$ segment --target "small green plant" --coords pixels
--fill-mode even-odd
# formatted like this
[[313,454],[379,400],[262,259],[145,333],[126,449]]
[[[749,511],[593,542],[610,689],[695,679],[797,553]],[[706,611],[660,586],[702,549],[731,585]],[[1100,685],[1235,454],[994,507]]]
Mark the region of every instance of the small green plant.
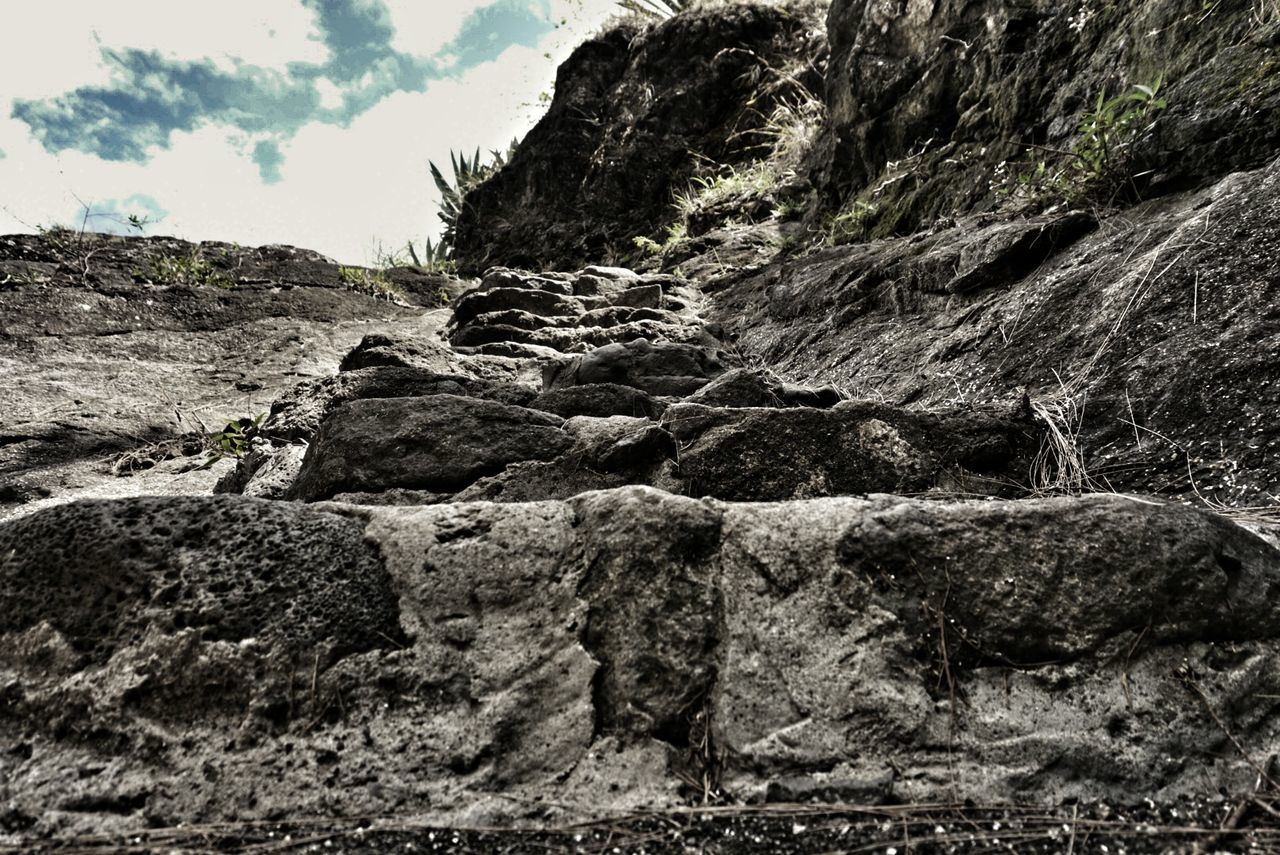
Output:
[[377,298],[391,301],[405,298],[403,291],[390,280],[384,270],[378,269],[371,270],[366,268],[345,266],[340,266],[338,272],[340,281],[350,290]]
[[406,247],[414,266],[426,272],[433,273],[456,274],[457,267],[456,262],[450,257],[443,242],[435,244],[429,237],[424,240],[423,254],[420,258],[411,241]]
[[267,414],[261,413],[253,417],[243,417],[228,421],[222,431],[208,435],[206,439],[207,450],[206,459],[199,469],[206,470],[227,457],[238,459],[250,451],[253,441],[260,436],[261,426]]
[[687,237],[687,226],[682,219],[673,223],[666,229],[665,238],[662,243],[645,236],[637,236],[632,238],[632,244],[645,255],[658,255],[678,244]]
[[135,277],[144,279],[154,284],[184,286],[212,286],[227,289],[234,288],[234,280],[205,257],[200,247],[196,246],[186,255],[163,255],[150,260],[148,268],[144,271],[134,271]]
[[655,255],[660,254],[663,250],[663,245],[648,237],[644,236],[635,236],[632,240],[634,246],[646,255]]
[[[1060,198],[1073,204],[1088,203],[1110,205],[1122,194],[1137,200],[1139,193],[1137,185],[1140,147],[1155,128],[1158,114],[1167,108],[1167,101],[1158,95],[1163,81],[1161,74],[1150,85],[1134,84],[1128,93],[1108,98],[1105,90],[1100,92],[1092,109],[1082,114],[1077,125],[1079,136],[1069,151],[1058,151],[1037,146],[1029,146],[1028,162],[1001,189],[1004,194],[1034,199]],[[1061,156],[1056,167],[1037,153]]]
[[848,208],[826,219],[822,231],[822,241],[825,246],[834,246],[867,239],[869,227],[879,212],[879,205],[858,198]]
[[1126,184],[1133,185],[1137,146],[1154,130],[1156,115],[1167,107],[1166,100],[1157,96],[1163,80],[1158,76],[1151,85],[1135,84],[1127,94],[1107,99],[1105,90],[1099,94],[1095,108],[1082,117],[1079,127],[1081,137],[1074,147],[1072,166],[1085,183],[1112,185],[1119,190]]

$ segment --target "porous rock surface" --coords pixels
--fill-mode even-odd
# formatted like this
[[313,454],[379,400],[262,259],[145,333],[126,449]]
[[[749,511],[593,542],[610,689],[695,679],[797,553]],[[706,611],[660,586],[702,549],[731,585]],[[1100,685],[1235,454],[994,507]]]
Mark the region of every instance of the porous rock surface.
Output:
[[[1280,747],[1269,695],[1280,691],[1278,653],[1280,556],[1261,540],[1206,512],[1123,497],[946,503],[882,495],[769,504],[720,503],[634,487],[529,504],[450,504],[401,508],[310,507],[234,497],[84,502],[38,513],[0,529],[5,730],[3,797],[10,827],[44,835],[86,828],[396,812],[475,822],[520,818],[524,798],[608,807],[675,805],[689,782],[707,780],[735,799],[932,799],[947,790],[977,799],[1162,796],[1253,781],[1248,763],[1220,752],[1223,726],[1262,754]],[[216,674],[218,694],[191,699]]]
[[[1275,473],[1273,424],[1278,169],[1272,57],[1280,25],[1261,5],[893,3],[832,2],[823,128],[810,158],[811,208],[788,221],[744,200],[730,223],[688,222],[691,235],[630,270],[628,240],[668,222],[670,192],[692,175],[691,148],[749,170],[767,110],[817,86],[826,48],[802,6],[702,8],[642,28],[626,25],[583,46],[564,68],[552,108],[505,169],[465,197],[457,257],[482,275],[468,283],[408,273],[418,296],[452,288],[449,310],[425,314],[402,305],[311,369],[278,384],[248,453],[220,466],[216,495],[77,502],[0,523],[0,831],[5,842],[204,841],[190,835],[256,830],[367,823],[435,845],[409,825],[548,828],[610,819],[606,839],[584,829],[574,846],[613,845],[617,813],[731,804],[699,825],[854,803],[894,830],[957,852],[994,840],[1084,852],[1077,818],[1135,816],[1121,838],[1135,852],[1273,845],[1280,749],[1280,548],[1229,517],[1266,534]],[[1021,139],[1068,151],[1087,95],[1146,80],[1155,57],[1167,65],[1169,109],[1137,154],[1146,171],[1106,205],[1004,200],[991,177]],[[707,851],[805,851],[872,844],[861,832],[819,845],[798,818],[785,839],[739,837]],[[853,202],[864,233],[807,249],[785,246]],[[16,290],[28,324],[83,324],[63,292],[41,321],[26,272]],[[256,297],[271,306],[291,292],[277,281]],[[965,838],[929,811],[961,817]],[[971,818],[1004,810],[980,835]],[[1000,823],[1044,814],[1045,828]],[[119,241],[110,252],[155,249]]]
[[[260,449],[219,485],[221,491],[316,501],[335,498],[363,503],[486,499],[507,502],[569,497],[583,491],[643,483],[686,494],[736,500],[771,500],[877,492],[1004,495],[1018,492],[1038,448],[1041,431],[1024,407],[948,408],[925,414],[868,402],[845,401],[834,387],[810,388],[785,383],[769,371],[733,367],[739,360],[717,326],[705,324],[694,309],[699,298],[682,279],[651,277],[655,303],[679,300],[679,315],[663,334],[593,347],[595,327],[580,315],[574,325],[553,327],[562,335],[561,348],[523,359],[541,374],[541,391],[519,382],[489,380],[401,366],[361,368],[299,386],[275,403],[263,431],[275,440],[310,443],[301,459],[286,447],[288,461],[267,468],[271,453]],[[558,274],[556,279],[501,268],[487,273],[479,287],[456,301],[464,320],[452,317],[453,339],[489,316],[465,309],[476,295],[499,295],[507,304],[545,293],[549,281],[569,293],[595,287],[596,273]],[[495,358],[465,345],[455,359]],[[482,327],[502,336],[516,329],[502,324]],[[296,474],[292,488],[275,486],[289,471]]]
[[312,251],[283,246],[245,248],[212,241],[196,244],[169,238],[129,238],[51,229],[42,234],[0,236],[0,422],[0,518],[75,496],[205,492],[223,472],[198,470],[204,433],[220,431],[228,420],[267,412],[274,399],[306,377],[328,377],[342,358],[370,329],[429,337],[444,317],[431,314],[442,294],[459,286],[405,269],[386,274],[403,298],[397,303],[352,290],[333,261]]

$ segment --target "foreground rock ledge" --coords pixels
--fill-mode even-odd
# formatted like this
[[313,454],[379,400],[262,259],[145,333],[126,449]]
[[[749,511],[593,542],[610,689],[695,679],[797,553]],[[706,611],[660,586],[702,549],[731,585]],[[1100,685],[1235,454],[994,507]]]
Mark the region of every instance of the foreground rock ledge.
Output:
[[1280,694],[1280,553],[1234,524],[1197,510],[1121,496],[949,503],[880,496],[734,505],[634,487],[533,504],[461,504],[408,508],[297,505],[228,496],[91,501],[50,509],[0,526],[0,795],[5,834],[21,837],[214,821],[395,814],[427,815],[445,823],[547,820],[549,805],[580,805],[599,815],[613,808],[669,806],[708,790],[739,800],[1024,800],[1052,803],[1071,796],[1127,801],[1251,787],[1256,773],[1223,731],[1258,759],[1280,750],[1273,699]]

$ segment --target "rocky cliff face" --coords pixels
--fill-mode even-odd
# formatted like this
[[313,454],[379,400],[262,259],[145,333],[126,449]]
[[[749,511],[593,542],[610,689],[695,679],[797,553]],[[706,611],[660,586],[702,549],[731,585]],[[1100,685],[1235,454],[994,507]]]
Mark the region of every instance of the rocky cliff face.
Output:
[[[235,251],[233,283],[159,283],[121,271],[177,243],[112,240],[57,260],[38,238],[5,239],[10,362],[20,393],[0,543],[0,831],[14,841],[155,847],[334,842],[361,851],[404,845],[642,846],[661,851],[762,849],[1006,845],[1080,849],[1084,833],[1130,851],[1275,847],[1280,745],[1280,559],[1275,526],[1276,286],[1280,213],[1269,57],[1280,23],[1266,6],[1221,3],[1192,12],[1168,4],[836,3],[828,19],[831,49],[822,132],[743,151],[729,144],[774,78],[741,79],[740,59],[818,69],[826,53],[801,10],[726,6],[601,36],[562,69],[555,105],[509,166],[468,198],[460,249],[472,264],[506,261],[474,280],[443,282],[400,270],[398,303],[351,294],[331,264],[298,250]],[[261,383],[264,417],[241,448],[194,482],[140,466],[123,498],[66,503],[104,484],[29,500],[60,464],[93,474],[91,453],[39,433],[61,388],[98,388],[121,371],[96,349],[105,329],[151,354],[130,399],[149,418],[159,378],[196,377],[211,400],[233,401],[237,383]],[[1033,177],[1007,195],[990,190],[1013,135],[1079,159],[1081,110],[1101,91],[1137,81],[1158,58],[1168,105],[1127,139],[1129,182],[1107,200]],[[692,211],[666,208],[693,139],[717,148],[738,173],[783,181],[786,193],[739,183]],[[233,377],[196,372],[258,328],[309,341],[326,329],[311,363],[268,355]],[[631,269],[603,264],[667,217],[688,227]],[[568,163],[593,179],[553,199],[555,170]],[[195,470],[203,459],[198,436],[164,465]],[[728,89],[674,75],[697,68]],[[1213,137],[1211,116],[1236,117]]]
[[867,233],[873,236],[907,235],[941,218],[994,209],[999,203],[994,167],[1030,153],[1054,159],[1071,150],[1079,135],[1079,117],[1093,108],[1100,92],[1114,96],[1160,80],[1168,107],[1128,167],[1135,180],[1124,192],[1144,198],[1198,185],[1233,171],[1257,168],[1270,161],[1280,144],[1280,85],[1274,13],[1244,0],[1202,6],[1170,0],[1119,2],[973,2],[969,0],[833,0],[828,17],[831,58],[826,79],[827,147],[818,161],[823,191],[835,205],[856,198],[865,205]]
[[728,5],[693,11],[655,27],[621,26],[579,47],[558,73],[553,104],[504,169],[468,196],[457,226],[456,256],[465,267],[479,272],[492,265],[566,269],[634,255],[634,237],[654,235],[671,222],[672,193],[683,190],[692,177],[708,174],[706,165],[741,166],[757,158],[769,139],[767,124],[776,107],[806,88],[819,89],[825,39],[820,22],[822,3],[799,2],[784,6]]

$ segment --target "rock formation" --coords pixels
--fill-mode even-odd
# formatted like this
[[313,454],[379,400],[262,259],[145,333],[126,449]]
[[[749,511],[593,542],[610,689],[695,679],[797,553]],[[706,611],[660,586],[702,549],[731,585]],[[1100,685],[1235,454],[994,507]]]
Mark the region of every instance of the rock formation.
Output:
[[[15,381],[0,442],[8,520],[0,524],[0,828],[14,843],[228,845],[311,828],[370,850],[420,842],[429,828],[522,827],[544,846],[594,846],[602,839],[564,824],[666,810],[657,832],[633,815],[610,826],[662,851],[735,851],[737,830],[774,852],[783,833],[797,849],[991,843],[1075,848],[1078,823],[1137,852],[1194,842],[1235,851],[1279,845],[1280,550],[1274,529],[1277,245],[1280,189],[1274,63],[1280,16],[1242,2],[1188,12],[1172,3],[834,3],[827,19],[830,61],[812,4],[699,8],[640,30],[629,24],[582,46],[561,72],[555,104],[505,168],[466,197],[457,250],[478,278],[448,281],[401,269],[395,301],[349,292],[331,262],[303,251],[99,238],[0,238],[0,343]],[[1128,139],[1140,171],[1107,202],[1056,185],[998,194],[989,179],[1026,144],[1069,153],[1094,94],[1141,81],[1158,59],[1168,81],[1156,129]],[[686,233],[642,258],[632,241],[671,223],[670,192],[696,173],[690,150],[778,178],[767,152],[732,145],[824,67],[826,119],[785,192],[707,204]],[[263,408],[219,459],[181,416],[251,386]],[[217,252],[223,282],[158,282],[133,271],[153,256]],[[845,819],[839,840],[775,821],[823,812]],[[457,847],[495,843],[481,830],[451,832]],[[705,804],[737,805],[737,813],[687,813]],[[104,336],[128,349],[102,362]],[[741,220],[713,221],[735,203]]]

